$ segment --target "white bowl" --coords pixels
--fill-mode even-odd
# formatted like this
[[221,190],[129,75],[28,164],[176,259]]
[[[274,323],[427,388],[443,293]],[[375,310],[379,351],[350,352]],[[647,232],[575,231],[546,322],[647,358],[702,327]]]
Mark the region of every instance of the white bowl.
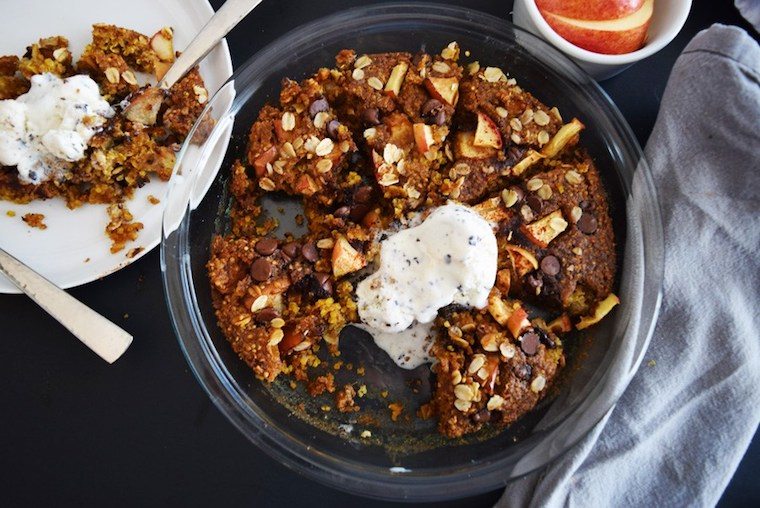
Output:
[[655,0],[651,24],[649,28],[647,41],[644,47],[634,52],[617,55],[600,54],[583,49],[569,42],[557,34],[550,26],[539,11],[534,0],[514,0],[513,23],[545,39],[566,54],[595,79],[600,81],[614,76],[633,64],[656,53],[674,39],[684,25],[692,4],[692,0]]

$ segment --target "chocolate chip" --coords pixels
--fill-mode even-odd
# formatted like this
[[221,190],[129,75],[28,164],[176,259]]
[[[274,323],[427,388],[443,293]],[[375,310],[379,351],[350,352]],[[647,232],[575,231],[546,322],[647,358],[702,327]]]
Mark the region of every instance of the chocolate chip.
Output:
[[351,209],[347,206],[341,206],[333,212],[334,217],[344,218],[348,217],[351,211]]
[[319,98],[312,102],[309,108],[309,113],[312,118],[316,116],[320,112],[324,112],[329,110],[329,104],[325,98]]
[[268,256],[274,253],[278,246],[278,241],[273,238],[261,238],[255,245],[254,250],[259,254],[263,256]]
[[357,189],[354,194],[354,200],[358,203],[366,204],[371,201],[373,190],[371,186],[362,186]]
[[558,258],[552,255],[549,255],[544,257],[541,261],[540,266],[541,271],[545,274],[549,276],[556,276],[560,271],[561,266]]
[[538,196],[534,195],[530,195],[526,200],[527,205],[536,213],[540,213],[543,206],[543,202]]
[[507,162],[509,166],[512,166],[518,162],[522,159],[527,149],[512,145],[507,149],[505,154],[507,158]]
[[318,272],[314,274],[315,279],[322,291],[328,295],[332,295],[332,283],[329,274],[321,272]]
[[302,248],[302,253],[305,259],[313,263],[319,259],[319,254],[316,246],[314,242],[310,241],[304,244]]
[[351,208],[349,217],[352,221],[358,223],[366,216],[370,209],[369,205],[363,204],[358,204]]
[[552,349],[556,347],[556,343],[549,334],[542,329],[538,328],[536,332],[539,336],[541,342],[547,346],[548,348]]
[[472,417],[473,422],[478,423],[485,423],[490,421],[491,415],[490,411],[486,408],[484,408],[479,411],[475,413]]
[[271,277],[273,268],[271,263],[267,259],[263,258],[259,258],[252,263],[250,270],[251,277],[255,280],[259,282],[265,282]]
[[438,100],[433,98],[424,103],[421,109],[421,115],[425,117],[434,116],[438,111],[442,110],[444,106],[442,102]]
[[441,109],[443,110],[438,111],[438,112],[435,117],[435,122],[437,126],[441,126],[445,124],[446,120],[446,115],[445,110]]
[[362,118],[365,124],[372,125],[377,125],[380,123],[379,116],[379,110],[376,108],[368,108],[363,111]]
[[526,281],[528,285],[535,289],[541,288],[543,286],[543,282],[542,279],[534,274],[531,274],[526,277]]
[[261,310],[253,314],[253,319],[260,323],[269,323],[273,319],[279,317],[279,313],[273,308],[269,307]]
[[292,260],[296,258],[298,254],[300,248],[297,242],[287,242],[282,248],[283,253]]
[[532,373],[532,369],[530,365],[526,363],[517,365],[512,369],[517,377],[524,380],[530,380]]
[[339,131],[340,123],[339,121],[334,119],[329,122],[327,128],[327,132],[329,137],[333,139],[337,139]]
[[597,221],[595,217],[588,212],[584,212],[576,223],[578,229],[585,234],[593,234],[597,229]]
[[536,354],[538,350],[538,347],[540,342],[540,338],[538,334],[532,331],[527,331],[520,339],[520,346],[524,353],[528,356],[532,356]]

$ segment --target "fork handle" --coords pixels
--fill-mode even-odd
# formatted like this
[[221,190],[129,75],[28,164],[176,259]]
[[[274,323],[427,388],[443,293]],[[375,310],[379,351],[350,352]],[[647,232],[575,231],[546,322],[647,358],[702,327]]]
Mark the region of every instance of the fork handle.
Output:
[[233,28],[252,10],[259,4],[262,0],[227,0],[222,6],[212,17],[180,55],[165,74],[159,85],[162,89],[167,90],[206,56],[221,40]]
[[125,331],[71,296],[0,248],[0,270],[9,280],[86,345],[108,363],[112,363],[124,353],[134,338]]

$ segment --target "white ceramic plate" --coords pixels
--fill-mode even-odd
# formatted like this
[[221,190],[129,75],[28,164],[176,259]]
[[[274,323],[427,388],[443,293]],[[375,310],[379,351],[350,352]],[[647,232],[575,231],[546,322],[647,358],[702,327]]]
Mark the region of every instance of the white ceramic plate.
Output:
[[[138,190],[127,206],[136,219],[144,225],[137,239],[115,255],[110,253],[111,243],[104,230],[108,220],[105,205],[85,205],[73,211],[59,198],[22,205],[0,200],[0,246],[62,288],[77,286],[103,277],[128,265],[156,246],[160,242],[163,205],[167,184],[156,179]],[[5,24],[0,42],[0,55],[24,53],[26,46],[42,37],[60,35],[67,37],[76,60],[91,38],[91,24],[102,22],[130,28],[150,36],[163,26],[171,26],[174,30],[175,49],[182,50],[215,12],[206,0],[131,0],[127,2],[114,0],[78,0],[72,3],[53,0],[26,0],[18,2],[7,2],[3,7],[3,18],[14,22]],[[209,54],[201,65],[201,71],[211,96],[232,73],[232,65],[227,43],[223,42]],[[44,213],[47,229],[42,230],[29,227],[21,219],[25,213]],[[18,293],[17,289],[0,274],[0,293]],[[138,255],[128,259],[127,252],[138,247],[144,248]],[[148,202],[149,194],[159,198],[162,202],[155,206]],[[7,215],[8,210],[15,212],[14,218]]]

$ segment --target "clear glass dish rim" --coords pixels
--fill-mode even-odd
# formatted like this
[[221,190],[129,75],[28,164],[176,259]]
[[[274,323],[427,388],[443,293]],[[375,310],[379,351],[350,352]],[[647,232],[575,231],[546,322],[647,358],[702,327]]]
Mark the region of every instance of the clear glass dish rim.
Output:
[[[349,463],[309,447],[269,425],[266,420],[242,403],[242,398],[219,357],[201,333],[206,328],[199,316],[187,260],[187,209],[179,229],[161,234],[161,266],[166,300],[174,330],[184,355],[201,385],[218,408],[243,434],[280,463],[315,480],[346,491],[375,498],[416,501],[464,497],[496,488],[517,477],[504,478],[504,465],[498,460],[478,464],[452,474],[431,476],[396,474],[387,469],[373,466],[357,470],[357,463]],[[505,29],[503,34],[518,33],[536,46],[530,48],[560,67],[566,77],[585,87],[594,106],[601,107],[619,135],[621,146],[615,147],[638,159],[636,172],[652,205],[642,227],[645,279],[643,301],[637,345],[637,353],[628,378],[622,386],[627,386],[638,366],[651,338],[660,306],[663,265],[663,236],[658,201],[650,171],[640,147],[627,123],[606,93],[579,67],[546,42],[500,18],[462,7],[428,3],[401,3],[358,7],[324,17],[288,32],[254,55],[238,69],[222,88],[239,81],[248,84],[237,95],[227,113],[235,111],[250,98],[252,74],[267,62],[283,58],[288,48],[326,37],[337,37],[350,27],[354,29],[377,22],[404,22],[404,29],[417,28],[436,23],[453,24],[498,38],[498,28]],[[545,462],[550,463],[568,450],[595,426],[591,425],[574,441]],[[176,246],[169,247],[167,237],[178,234]],[[187,146],[179,154],[175,169],[180,166]],[[625,389],[621,389],[610,405],[610,410]],[[501,35],[502,39],[512,40],[510,36]]]

